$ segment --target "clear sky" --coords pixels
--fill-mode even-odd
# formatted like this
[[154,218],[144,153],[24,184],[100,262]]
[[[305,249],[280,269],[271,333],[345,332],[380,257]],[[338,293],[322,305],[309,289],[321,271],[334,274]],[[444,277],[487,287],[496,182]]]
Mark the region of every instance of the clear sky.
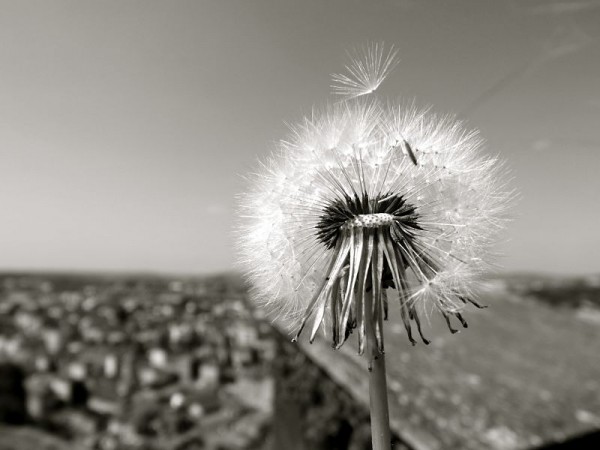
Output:
[[515,186],[522,194],[502,252],[504,269],[576,273],[600,272],[600,0],[537,0],[385,1],[314,0],[82,1],[0,1],[0,269],[146,270],[176,272],[212,272],[232,268],[231,224],[235,213],[235,194],[242,187],[241,175],[253,167],[257,157],[266,155],[286,132],[285,122],[293,122],[329,97],[330,74],[342,71],[346,50],[373,40],[397,46],[402,61],[383,86],[382,94],[416,100],[417,105],[434,105],[435,111],[456,113],[481,130],[490,151],[501,155],[513,170]]

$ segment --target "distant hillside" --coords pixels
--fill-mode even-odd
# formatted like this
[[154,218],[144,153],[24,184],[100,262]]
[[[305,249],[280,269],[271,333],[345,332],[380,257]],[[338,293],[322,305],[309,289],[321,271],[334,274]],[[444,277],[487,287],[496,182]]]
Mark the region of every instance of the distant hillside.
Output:
[[600,308],[600,275],[593,275],[572,277],[552,275],[524,273],[502,274],[496,278],[504,283],[508,292],[521,296],[531,298],[558,307],[576,308],[587,307]]
[[16,271],[14,272],[0,272],[0,289],[6,288],[7,284],[24,288],[38,287],[45,284],[49,290],[57,292],[82,290],[86,285],[103,286],[123,285],[130,287],[143,286],[147,288],[164,289],[167,285],[182,281],[201,284],[211,292],[243,292],[246,288],[240,275],[228,272],[216,274],[204,275],[145,273],[77,272],[58,272]]

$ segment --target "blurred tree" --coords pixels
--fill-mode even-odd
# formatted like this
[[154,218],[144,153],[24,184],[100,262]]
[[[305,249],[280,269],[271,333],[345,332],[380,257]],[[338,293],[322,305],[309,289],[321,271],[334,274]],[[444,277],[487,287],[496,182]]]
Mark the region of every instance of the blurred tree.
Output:
[[0,363],[0,422],[12,424],[22,424],[27,421],[26,404],[26,392],[24,386],[25,373],[19,366],[9,363]]

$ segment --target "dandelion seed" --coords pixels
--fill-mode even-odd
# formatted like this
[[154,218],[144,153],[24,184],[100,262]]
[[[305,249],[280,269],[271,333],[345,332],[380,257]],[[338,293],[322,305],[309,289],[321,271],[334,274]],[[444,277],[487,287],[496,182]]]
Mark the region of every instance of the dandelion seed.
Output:
[[[356,60],[347,67],[349,75],[336,75],[334,91],[352,100],[329,105],[291,128],[290,134],[251,179],[251,187],[242,197],[240,214],[246,218],[240,226],[238,242],[243,266],[252,286],[252,296],[289,322],[297,338],[308,325],[309,340],[313,340],[324,323],[330,331],[333,347],[340,348],[353,330],[357,331],[359,353],[365,350],[365,338],[371,327],[379,352],[383,351],[383,325],[389,307],[398,307],[409,340],[414,344],[414,329],[425,344],[429,343],[422,328],[421,315],[432,310],[441,312],[451,333],[457,332],[450,320],[468,326],[461,312],[467,302],[476,305],[474,281],[485,267],[489,250],[506,220],[503,214],[513,194],[505,188],[503,166],[494,158],[482,154],[482,139],[450,117],[440,117],[410,105],[391,106],[375,98],[357,98],[374,91],[393,67],[396,52],[390,50],[385,56],[382,45],[369,46],[362,60]],[[396,290],[395,301],[385,292],[390,289]]]
[[346,100],[351,99],[372,93],[376,90],[398,63],[396,57],[398,52],[392,48],[385,55],[383,45],[378,43],[374,43],[368,45],[360,50],[349,54],[351,62],[346,68],[348,74],[336,74],[332,75],[332,89],[334,93],[340,95]]

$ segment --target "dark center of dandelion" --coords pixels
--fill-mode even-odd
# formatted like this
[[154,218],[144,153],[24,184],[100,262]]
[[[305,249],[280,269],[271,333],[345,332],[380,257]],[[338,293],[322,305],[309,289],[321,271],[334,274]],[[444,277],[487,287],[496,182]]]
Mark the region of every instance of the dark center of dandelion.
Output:
[[[382,323],[387,317],[388,304],[386,288],[396,288],[400,299],[402,319],[411,342],[415,342],[411,335],[410,320],[414,320],[421,333],[419,318],[413,304],[408,301],[409,290],[407,273],[409,269],[421,280],[426,281],[435,271],[435,264],[419,241],[421,228],[416,208],[401,195],[390,193],[383,193],[371,198],[367,194],[350,196],[336,199],[325,206],[315,227],[317,239],[330,250],[330,260],[321,285],[308,305],[299,333],[308,319],[314,313],[315,319],[311,333],[311,342],[323,320],[327,304],[332,316],[333,344],[338,348],[348,337],[353,328],[359,329],[359,353],[363,351],[367,324],[373,327],[379,349],[383,351]],[[367,305],[372,297],[374,307]]]
[[[338,349],[346,340],[353,329],[358,329],[358,351],[363,354],[367,327],[373,332],[379,351],[383,353],[383,320],[387,319],[388,304],[386,288],[397,289],[401,315],[408,338],[412,344],[416,343],[412,333],[411,322],[415,323],[422,340],[426,345],[430,341],[423,336],[420,318],[411,294],[411,283],[426,286],[432,284],[439,270],[434,246],[424,240],[416,208],[401,195],[388,193],[371,198],[367,194],[350,196],[334,200],[325,206],[315,227],[317,239],[328,248],[329,262],[321,283],[308,304],[302,322],[294,339],[297,339],[309,318],[315,316],[310,336],[311,343],[324,320],[326,308],[330,311],[333,341],[333,346]],[[441,310],[451,332],[456,333],[449,320],[449,315],[455,315],[466,328],[466,323],[459,312]],[[459,301],[477,303],[456,294]]]
[[415,207],[409,203],[400,195],[395,194],[379,195],[371,199],[366,193],[360,198],[357,194],[353,197],[347,196],[343,199],[336,199],[325,207],[316,226],[318,240],[324,244],[328,249],[334,248],[345,230],[352,228],[371,228],[386,227],[391,229],[393,240],[401,240],[411,236],[414,231],[421,229],[418,224],[418,217]]
[[[387,319],[388,304],[386,288],[395,288],[398,294],[401,316],[410,342],[416,344],[412,334],[411,322],[415,323],[420,336],[424,343],[429,343],[422,333],[419,315],[411,294],[411,282],[428,286],[440,271],[433,250],[437,249],[424,240],[416,208],[401,195],[389,193],[370,198],[367,194],[350,196],[334,200],[325,206],[315,227],[317,239],[328,248],[329,261],[320,285],[308,305],[295,340],[301,332],[310,317],[315,316],[310,337],[311,343],[325,317],[326,307],[331,312],[333,346],[339,348],[353,329],[358,329],[358,340],[359,354],[364,351],[367,328],[374,332],[379,351],[383,353],[383,320]],[[451,331],[456,332],[451,326],[448,317],[453,314],[466,326],[460,312],[442,312]],[[463,303],[470,300],[458,297]]]

